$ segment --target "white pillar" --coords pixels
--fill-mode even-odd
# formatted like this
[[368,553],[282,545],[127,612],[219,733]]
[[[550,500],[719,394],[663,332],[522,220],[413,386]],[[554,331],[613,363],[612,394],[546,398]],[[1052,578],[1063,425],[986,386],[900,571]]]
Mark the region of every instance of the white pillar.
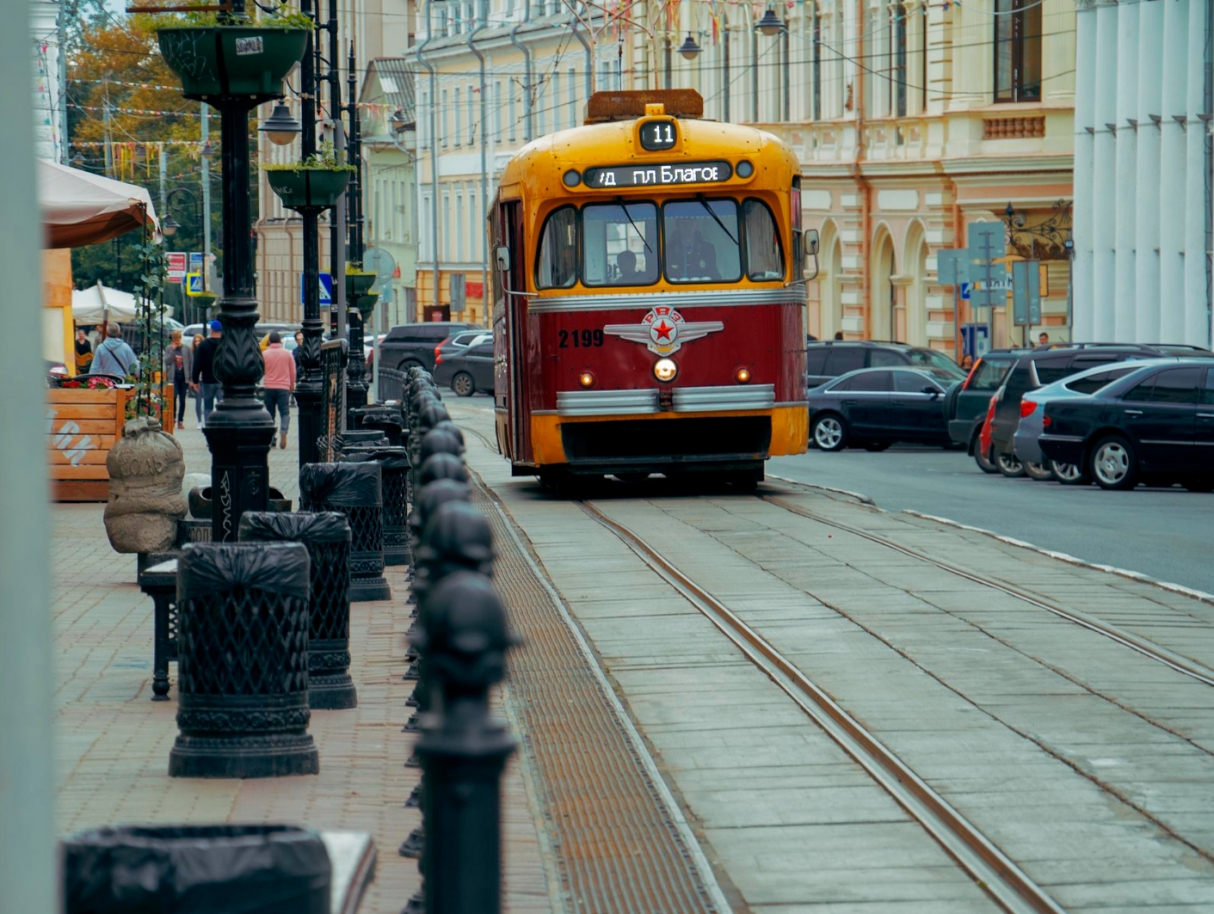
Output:
[[1095,100],[1092,125],[1095,130],[1092,210],[1093,214],[1093,253],[1092,272],[1093,340],[1098,341],[1112,341],[1116,339],[1115,308],[1115,263],[1114,258],[1117,187],[1115,138],[1107,125],[1116,121],[1118,6],[1102,5],[1097,8]]
[[49,576],[49,499],[46,456],[44,366],[37,340],[41,339],[40,215],[36,193],[32,67],[29,54],[29,0],[5,3],[11,27],[0,30],[0,83],[9,88],[0,94],[0,161],[5,162],[5,178],[0,184],[0,270],[9,286],[6,333],[0,334],[0,357],[13,387],[0,409],[0,540],[0,908],[24,914],[51,914],[58,910],[53,817],[54,798],[52,636]]
[[1135,341],[1136,269],[1134,249],[1136,229],[1136,135],[1130,123],[1136,116],[1138,87],[1137,54],[1137,37],[1139,25],[1139,12],[1144,3],[1119,5],[1117,44],[1116,130],[1115,149],[1116,162],[1114,331],[1111,339],[1118,341]]
[[1210,62],[1205,55],[1205,46],[1210,37],[1207,31],[1207,3],[1203,0],[1190,0],[1188,30],[1188,52],[1185,137],[1186,156],[1185,213],[1184,226],[1185,278],[1183,342],[1205,346],[1210,343],[1209,289],[1207,279],[1207,179],[1209,162],[1206,151],[1206,128],[1197,115],[1205,112],[1205,81]]
[[1162,88],[1163,2],[1139,3],[1138,48],[1138,71],[1140,75],[1136,119],[1138,123],[1137,131],[1135,253],[1136,326],[1133,341],[1155,341],[1161,339],[1159,247],[1160,143],[1159,131],[1151,121],[1151,116],[1161,111]]
[[1164,5],[1163,80],[1160,132],[1160,274],[1161,327],[1158,342],[1177,343],[1184,341],[1184,265],[1183,261],[1186,157],[1183,128],[1173,117],[1185,113],[1188,12],[1189,0],[1170,0]]
[[1077,341],[1091,341],[1093,337],[1092,265],[1093,261],[1093,161],[1094,139],[1087,129],[1094,125],[1094,111],[1096,68],[1096,9],[1080,5],[1077,10],[1076,67],[1074,174],[1074,229],[1075,251],[1072,264],[1073,274],[1072,284],[1073,308],[1072,340]]

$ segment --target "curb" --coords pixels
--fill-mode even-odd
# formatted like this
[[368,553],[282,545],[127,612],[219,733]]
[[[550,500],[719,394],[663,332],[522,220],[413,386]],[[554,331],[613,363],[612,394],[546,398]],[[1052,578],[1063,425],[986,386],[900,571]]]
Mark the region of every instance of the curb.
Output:
[[1109,565],[1089,562],[1065,553],[1042,548],[1028,542],[998,534],[986,529],[964,524],[945,518],[920,512],[910,509],[905,509],[900,513],[964,530],[981,534],[1007,544],[1032,551],[1075,566],[1111,574],[1150,585],[1209,604],[1214,606],[1214,594],[1177,584],[1157,580],[1145,574]]
[[868,507],[878,508],[876,502],[869,496],[852,491],[823,485],[804,482],[772,474],[767,474],[766,478],[797,486],[849,497]]

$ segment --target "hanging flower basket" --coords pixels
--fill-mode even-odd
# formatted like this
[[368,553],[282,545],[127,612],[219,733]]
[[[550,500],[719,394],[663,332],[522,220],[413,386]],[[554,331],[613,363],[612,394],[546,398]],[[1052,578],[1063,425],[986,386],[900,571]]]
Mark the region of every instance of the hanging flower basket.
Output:
[[264,167],[270,187],[280,199],[285,207],[292,209],[321,208],[333,206],[345,191],[353,169],[347,165],[334,168],[309,168],[290,166],[289,167]]
[[366,295],[377,278],[377,274],[371,272],[353,271],[348,270],[346,274],[346,290],[348,302],[357,302],[359,298]]
[[355,306],[362,316],[365,321],[374,309],[375,305],[379,297],[379,292],[371,292],[360,296],[355,301]]
[[282,80],[294,65],[302,59],[307,43],[308,29],[295,27],[244,25],[199,27],[171,25],[160,29],[157,34],[162,55],[166,63],[180,79],[185,98],[206,101],[221,95],[243,95],[261,101],[282,96]]

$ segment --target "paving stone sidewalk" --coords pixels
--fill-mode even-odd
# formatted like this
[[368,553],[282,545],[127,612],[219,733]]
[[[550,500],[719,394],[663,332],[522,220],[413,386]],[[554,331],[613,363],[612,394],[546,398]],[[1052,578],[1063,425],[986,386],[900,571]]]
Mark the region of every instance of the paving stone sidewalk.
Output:
[[[351,672],[358,689],[359,707],[346,711],[313,711],[310,728],[320,751],[321,769],[319,776],[252,780],[175,779],[167,777],[168,757],[176,735],[176,665],[170,665],[170,702],[152,702],[153,603],[137,589],[135,556],[114,554],[104,534],[101,504],[53,506],[53,543],[56,699],[57,832],[61,835],[96,826],[133,823],[282,822],[369,832],[378,848],[378,872],[359,910],[368,914],[398,914],[418,886],[417,861],[398,856],[397,848],[419,821],[418,810],[402,808],[419,775],[404,766],[412,739],[400,730],[412,710],[405,705],[414,685],[403,681],[408,588],[401,569],[388,569],[394,600],[351,606]],[[509,763],[503,786],[506,911],[527,914],[552,911],[548,875],[537,832],[536,818],[517,755]],[[271,451],[271,483],[297,502],[297,454],[293,437],[289,449]],[[209,472],[209,457],[202,434],[192,428],[177,433],[186,453],[187,472]]]

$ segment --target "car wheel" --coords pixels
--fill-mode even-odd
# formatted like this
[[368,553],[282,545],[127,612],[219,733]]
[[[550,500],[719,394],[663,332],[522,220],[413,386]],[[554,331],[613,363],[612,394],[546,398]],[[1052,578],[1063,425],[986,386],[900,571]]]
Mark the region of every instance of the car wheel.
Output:
[[1024,461],[1023,464],[1025,473],[1030,478],[1036,481],[1049,481],[1053,479],[1054,475],[1048,463],[1036,463]]
[[980,445],[980,432],[975,432],[975,439],[972,446],[976,462],[978,466],[984,473],[993,474],[999,472],[998,467],[991,461],[989,453],[983,455]]
[[1102,488],[1110,490],[1130,490],[1138,483],[1138,469],[1136,457],[1129,442],[1118,434],[1101,439],[1092,450],[1090,458],[1090,471],[1097,484]]
[[828,413],[816,418],[813,423],[812,436],[814,441],[821,450],[831,452],[840,451],[846,447],[847,441],[847,435],[846,424],[842,417],[834,413]]
[[1012,454],[1006,454],[1000,453],[995,456],[994,462],[1001,474],[1009,478],[1017,478],[1025,475],[1025,469],[1023,463]]
[[865,442],[863,446],[865,450],[872,452],[881,452],[886,450],[891,446],[892,442],[876,441]]
[[453,392],[462,397],[471,397],[475,391],[475,384],[471,375],[466,372],[458,372],[453,377],[450,385]]
[[424,368],[424,365],[419,361],[415,359],[407,359],[398,364],[397,371],[406,372],[413,368]]
[[1183,484],[1188,491],[1199,493],[1208,493],[1214,490],[1214,477],[1198,477],[1186,479]]
[[1054,476],[1062,485],[1088,485],[1092,482],[1090,475],[1082,469],[1078,464],[1062,463],[1052,460],[1048,463]]

